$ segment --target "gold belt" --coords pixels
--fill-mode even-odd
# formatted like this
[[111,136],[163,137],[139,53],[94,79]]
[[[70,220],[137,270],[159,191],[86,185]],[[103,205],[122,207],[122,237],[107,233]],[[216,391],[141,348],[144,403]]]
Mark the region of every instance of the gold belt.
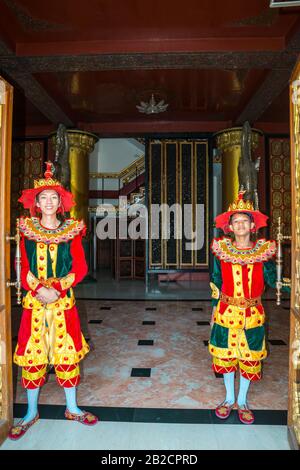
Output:
[[50,277],[52,278],[49,278],[45,280],[39,280],[39,281],[43,286],[48,288],[52,287],[52,284],[57,282],[61,280],[60,279],[55,277]]
[[220,299],[224,303],[242,308],[247,308],[255,306],[261,304],[261,297],[259,297],[248,299],[243,297],[239,298],[229,296],[221,292]]

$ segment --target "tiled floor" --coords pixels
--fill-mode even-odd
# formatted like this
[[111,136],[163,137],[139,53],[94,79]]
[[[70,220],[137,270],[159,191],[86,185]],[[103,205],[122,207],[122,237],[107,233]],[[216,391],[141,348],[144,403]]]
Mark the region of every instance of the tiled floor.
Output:
[[[82,406],[183,409],[213,409],[224,397],[224,387],[222,378],[216,378],[211,369],[211,360],[205,344],[209,338],[210,328],[208,323],[211,311],[210,302],[206,301],[129,301],[79,300],[78,305],[81,317],[82,329],[91,347],[91,351],[82,364],[82,382],[78,390],[78,402]],[[287,410],[289,311],[276,307],[275,301],[265,301],[265,307],[269,318],[268,331],[270,356],[264,361],[263,381],[251,385],[248,398],[251,408],[259,410]],[[64,393],[56,384],[54,375],[50,373],[48,382],[41,391],[40,404],[64,404]],[[15,402],[23,404],[26,400],[26,396],[17,380]],[[16,335],[19,312],[14,308],[14,334]]]
[[116,450],[220,450],[289,450],[286,426],[239,426],[238,433],[235,426],[227,424],[222,426],[211,424],[170,424],[114,422],[100,422],[94,427],[83,426],[76,422],[43,419],[37,422],[27,433],[23,438],[15,442],[6,439],[0,450],[107,450],[111,451]]
[[[54,374],[49,374],[48,382],[42,389],[40,399],[40,420],[20,441],[14,442],[6,440],[0,450],[44,449],[149,450],[153,449],[162,450],[174,449],[183,450],[255,449],[282,450],[289,449],[286,425],[288,362],[289,313],[287,301],[279,309],[273,300],[265,300],[264,304],[269,320],[267,325],[270,355],[264,362],[263,381],[250,386],[249,404],[255,411],[256,425],[244,426],[239,423],[235,410],[225,423],[215,417],[213,409],[224,397],[223,378],[217,378],[211,369],[211,360],[206,346],[210,331],[209,323],[211,308],[208,289],[197,293],[195,284],[191,292],[186,288],[187,300],[176,301],[180,289],[172,284],[152,291],[145,296],[145,287],[142,281],[140,287],[131,285],[128,291],[122,282],[117,292],[94,283],[80,286],[76,291],[77,299],[83,296],[93,300],[78,300],[82,329],[91,347],[91,351],[82,364],[82,382],[78,390],[78,399],[80,407],[89,407],[100,416],[101,422],[92,428],[64,420],[64,393],[56,384]],[[16,406],[15,416],[23,416],[26,396],[20,385],[20,370],[15,366],[14,385]],[[16,337],[21,313],[19,308],[13,307],[13,336]],[[101,298],[132,298],[137,300],[101,300]],[[266,294],[267,299],[275,295],[272,291]],[[161,300],[162,289],[164,297],[169,301]]]

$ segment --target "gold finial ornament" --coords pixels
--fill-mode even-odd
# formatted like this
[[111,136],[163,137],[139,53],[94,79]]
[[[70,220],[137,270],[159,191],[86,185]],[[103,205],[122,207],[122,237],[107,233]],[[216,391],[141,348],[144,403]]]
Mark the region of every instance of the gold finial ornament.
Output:
[[53,178],[54,168],[54,166],[52,162],[48,161],[44,163],[46,163],[46,170],[44,174],[44,178],[38,179],[39,180],[34,180],[34,188],[37,188],[47,186],[51,187],[52,186],[56,186],[61,185],[61,183]]

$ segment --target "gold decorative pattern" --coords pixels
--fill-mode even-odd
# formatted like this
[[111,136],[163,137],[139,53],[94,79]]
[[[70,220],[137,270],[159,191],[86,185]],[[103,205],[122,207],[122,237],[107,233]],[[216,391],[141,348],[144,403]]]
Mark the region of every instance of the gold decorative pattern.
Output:
[[[232,356],[247,361],[260,361],[266,358],[267,356],[267,351],[265,347],[265,340],[261,351],[251,351],[247,349],[247,352],[243,351],[240,351],[240,355],[237,350],[236,355],[237,356],[234,356],[234,352],[236,352],[231,349],[227,348],[219,348],[213,345],[209,344],[209,352],[212,356],[217,357],[221,359],[229,358]],[[250,354],[247,357],[246,354]]]
[[26,280],[31,290],[35,290],[37,286],[40,282],[33,274],[31,271],[28,271],[26,278]]
[[47,279],[47,244],[40,242],[36,244],[37,254],[37,266],[38,276],[39,280],[43,280],[42,281]]
[[238,199],[238,202],[234,201],[234,202],[230,204],[228,211],[243,211],[241,210],[249,211],[253,211],[254,209],[253,203],[251,201],[242,199]]
[[[215,134],[217,147],[218,148],[223,151],[233,146],[241,146],[242,136],[242,127],[236,127],[234,128],[226,129]],[[251,129],[251,145],[252,149],[257,148],[259,143],[259,138],[262,134],[261,130],[255,129]]]
[[300,378],[300,103],[299,99],[300,95],[300,65],[298,61],[290,86],[291,118],[291,187],[293,218],[292,219],[292,244],[291,249],[292,269],[291,278],[292,282],[291,297],[291,309],[290,344],[289,391],[288,424],[290,432],[293,438],[297,443],[298,447],[295,446],[298,450],[300,446],[300,392],[299,388]]
[[79,366],[77,366],[77,367],[70,371],[60,371],[56,369],[56,373],[57,377],[63,380],[69,380],[79,375],[80,371]]
[[213,356],[213,364],[218,365],[216,366],[225,367],[223,366],[229,367],[233,367],[237,365],[238,363],[238,358],[228,359],[228,361],[224,361],[224,359],[221,359],[217,357]]
[[72,308],[75,303],[75,298],[71,289],[71,297],[60,298],[54,302],[44,306],[34,297],[28,292],[23,300],[23,307],[32,310],[31,335],[29,339],[23,356],[17,356],[18,344],[14,356],[14,362],[20,366],[32,366],[44,364],[65,364],[70,365],[80,362],[90,349],[82,334],[82,347],[81,351],[76,351],[73,340],[66,330],[66,324],[64,311]]
[[241,369],[250,374],[256,374],[260,372],[261,368],[261,362],[259,362],[259,364],[255,366],[248,366],[241,362],[240,365],[240,369]]
[[240,298],[238,297],[244,298],[243,280],[242,275],[242,270],[240,265],[238,264],[232,264],[232,271],[234,290],[234,295],[233,293],[234,300]]
[[22,369],[22,378],[27,379],[25,380],[33,381],[37,380],[41,378],[46,374],[47,367],[46,363],[45,366],[40,369],[39,371],[33,372],[29,372],[29,371],[24,369],[24,366]]
[[274,241],[262,239],[257,240],[253,248],[247,249],[239,249],[233,245],[231,239],[226,237],[218,239],[214,238],[211,247],[212,252],[221,260],[225,262],[229,262],[235,264],[239,264],[243,265],[266,261],[274,256],[276,252],[276,242]]
[[45,149],[45,142],[42,140],[28,140],[24,141],[17,141],[12,144],[12,153],[11,180],[11,220],[13,225],[16,219],[24,210],[18,200],[21,195],[21,190],[33,187],[35,179],[42,177],[43,173],[43,164]]
[[271,238],[276,238],[277,222],[279,216],[283,222],[283,235],[290,236],[291,234],[291,181],[290,176],[291,172],[290,163],[290,151],[289,138],[278,138],[274,137],[269,139],[270,183],[271,181],[270,194],[270,234]]
[[63,278],[60,279],[60,283],[63,290],[65,290],[69,289],[72,285],[75,279],[75,274],[73,273],[69,273],[68,275]]
[[39,218],[35,217],[27,217],[25,218],[20,218],[20,230],[24,235],[27,238],[34,241],[47,244],[56,244],[70,241],[81,232],[85,229],[85,225],[83,220],[65,219],[59,227],[55,229],[47,229],[43,227],[40,223]]
[[54,243],[50,243],[49,248],[51,262],[52,266],[53,275],[55,278],[56,274],[57,254],[58,248],[58,244]]
[[60,186],[60,182],[57,180],[50,178],[46,179],[40,178],[42,179],[34,180],[34,188],[38,188],[46,186]]
[[210,282],[210,286],[212,291],[211,296],[214,299],[219,299],[220,294],[220,290],[218,288],[214,283]]
[[248,329],[257,327],[262,326],[265,322],[265,312],[261,313],[256,307],[250,307],[251,315],[252,316],[246,317],[246,309],[232,304],[228,305],[226,309],[222,314],[220,311],[221,300],[218,304],[214,315],[215,323],[221,326],[228,328],[235,333],[236,331],[240,331],[244,329]]

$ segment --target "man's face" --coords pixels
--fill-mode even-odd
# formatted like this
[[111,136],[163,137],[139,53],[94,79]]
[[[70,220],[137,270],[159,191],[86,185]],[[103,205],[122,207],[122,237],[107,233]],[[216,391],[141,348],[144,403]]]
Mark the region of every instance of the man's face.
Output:
[[38,194],[37,199],[37,205],[41,210],[42,214],[48,215],[52,215],[56,213],[60,204],[60,200],[59,196],[56,191],[52,190],[45,190]]
[[251,222],[251,219],[245,214],[235,214],[231,217],[231,221],[229,226],[233,232],[235,236],[245,236],[249,234],[254,227],[255,226],[253,222]]

